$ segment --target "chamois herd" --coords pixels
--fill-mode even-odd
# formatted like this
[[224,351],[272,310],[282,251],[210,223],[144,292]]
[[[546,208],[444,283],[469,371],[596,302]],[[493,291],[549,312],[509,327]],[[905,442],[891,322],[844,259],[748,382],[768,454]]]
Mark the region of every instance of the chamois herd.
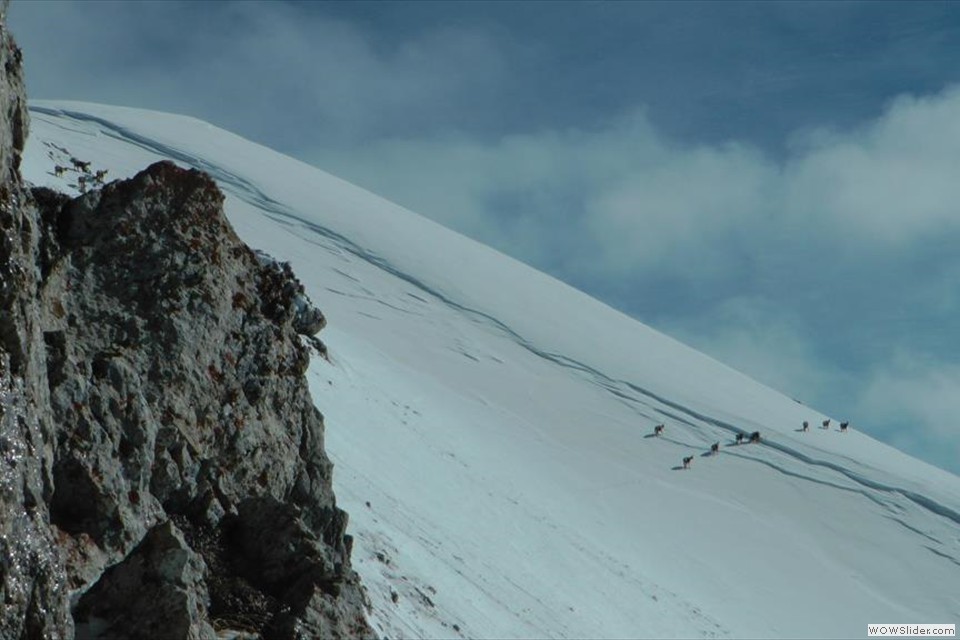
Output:
[[53,172],[55,176],[60,177],[64,176],[69,171],[74,171],[78,174],[77,179],[77,185],[82,193],[86,193],[89,186],[93,184],[103,184],[108,171],[106,169],[91,171],[90,161],[83,161],[71,156],[70,160],[72,167],[64,166],[57,164],[54,167]]
[[[750,433],[738,432],[735,436],[735,445],[739,445],[743,444],[745,440],[749,443],[759,443],[761,439],[759,430]],[[711,445],[709,452],[703,454],[707,456],[717,455],[720,451],[720,443],[719,441]],[[690,455],[682,458],[682,469],[689,469],[694,459],[694,455]],[[666,425],[662,423],[655,426],[652,435],[654,437],[660,437],[664,432]],[[847,432],[849,426],[849,422],[845,421],[839,423],[839,431],[843,433]],[[809,422],[804,420],[801,427],[798,431],[805,432],[809,431]],[[830,429],[831,419],[826,419],[821,424],[821,429]]]

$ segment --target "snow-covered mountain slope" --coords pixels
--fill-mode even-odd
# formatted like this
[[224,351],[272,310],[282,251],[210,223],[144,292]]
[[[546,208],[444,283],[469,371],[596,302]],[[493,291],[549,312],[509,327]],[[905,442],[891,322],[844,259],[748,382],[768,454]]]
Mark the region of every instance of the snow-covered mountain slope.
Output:
[[[227,193],[227,215],[247,243],[291,264],[330,323],[323,335],[331,362],[316,357],[309,371],[315,401],[326,417],[328,454],[335,462],[337,499],[351,514],[355,564],[371,594],[373,626],[392,637],[865,637],[867,622],[960,622],[960,478],[879,443],[857,429],[819,428],[825,417],[529,267],[316,169],[192,118],[91,104],[39,102],[32,105],[32,126],[23,172],[32,183],[76,192],[78,173],[53,174],[73,156],[109,171],[108,179],[128,176],[161,157],[208,171]],[[735,433],[761,431],[762,443],[734,445]],[[667,425],[662,437],[651,436],[658,423]],[[694,456],[690,470],[680,466],[684,456]],[[714,441],[722,446],[717,455],[706,455]]]

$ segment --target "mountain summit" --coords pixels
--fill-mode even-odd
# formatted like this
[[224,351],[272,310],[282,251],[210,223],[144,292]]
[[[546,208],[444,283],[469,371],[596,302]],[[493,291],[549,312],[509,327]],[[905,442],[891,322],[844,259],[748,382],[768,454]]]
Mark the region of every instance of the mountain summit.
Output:
[[75,169],[56,170],[74,156],[121,180],[160,159],[206,172],[225,194],[224,212],[242,240],[291,265],[329,320],[324,356],[311,358],[307,373],[314,399],[325,413],[327,451],[336,466],[334,488],[351,517],[354,565],[369,592],[371,625],[388,637],[862,637],[872,622],[953,622],[960,618],[960,479],[869,438],[856,424],[840,430],[839,421],[780,394],[558,281],[335,177],[193,118],[93,104],[40,102],[31,105],[32,133],[22,165],[32,183],[75,194],[102,187],[81,182]]

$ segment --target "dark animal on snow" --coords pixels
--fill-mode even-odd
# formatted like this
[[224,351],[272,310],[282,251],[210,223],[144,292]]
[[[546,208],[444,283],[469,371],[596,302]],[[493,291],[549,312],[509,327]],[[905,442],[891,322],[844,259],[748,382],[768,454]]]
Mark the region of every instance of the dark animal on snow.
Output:
[[684,457],[683,460],[683,467],[684,469],[688,469],[694,458],[694,456],[690,455],[692,456]]
[[719,442],[712,444],[710,450],[712,454],[716,454],[719,452],[720,444]]
[[59,165],[55,165],[54,168],[54,175],[58,177],[62,177],[67,170],[67,167],[66,167]]
[[842,432],[846,432],[848,428],[849,424],[850,423],[845,421],[840,423],[840,431]]
[[76,158],[71,158],[71,162],[76,169],[81,172],[88,173],[90,169],[90,161],[82,161]]
[[822,428],[825,429],[829,429],[830,424],[831,420],[829,419],[827,419],[822,422]]
[[659,424],[661,425],[656,425],[654,428],[654,435],[659,437],[662,433],[664,429],[664,424]]
[[737,433],[735,437],[735,441],[738,445],[742,443],[745,437],[743,433]]
[[102,170],[97,170],[94,175],[94,181],[99,184],[103,184],[105,177],[109,170],[104,169]]
[[752,443],[756,443],[760,441],[760,433],[759,431],[755,431],[750,434],[749,438],[749,442]]
[[804,421],[802,424],[802,431],[807,432],[809,429],[809,423],[808,421]]

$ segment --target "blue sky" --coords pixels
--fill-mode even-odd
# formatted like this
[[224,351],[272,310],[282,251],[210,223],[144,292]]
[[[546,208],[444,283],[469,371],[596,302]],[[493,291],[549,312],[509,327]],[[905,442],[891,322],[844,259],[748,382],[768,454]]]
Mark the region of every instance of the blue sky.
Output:
[[539,3],[535,2],[185,3],[15,2],[8,19],[25,52],[28,86],[32,98],[75,99],[156,109],[196,116],[324,168],[532,264],[793,396],[944,468],[960,473],[960,335],[955,327],[960,307],[960,18],[956,3]]

